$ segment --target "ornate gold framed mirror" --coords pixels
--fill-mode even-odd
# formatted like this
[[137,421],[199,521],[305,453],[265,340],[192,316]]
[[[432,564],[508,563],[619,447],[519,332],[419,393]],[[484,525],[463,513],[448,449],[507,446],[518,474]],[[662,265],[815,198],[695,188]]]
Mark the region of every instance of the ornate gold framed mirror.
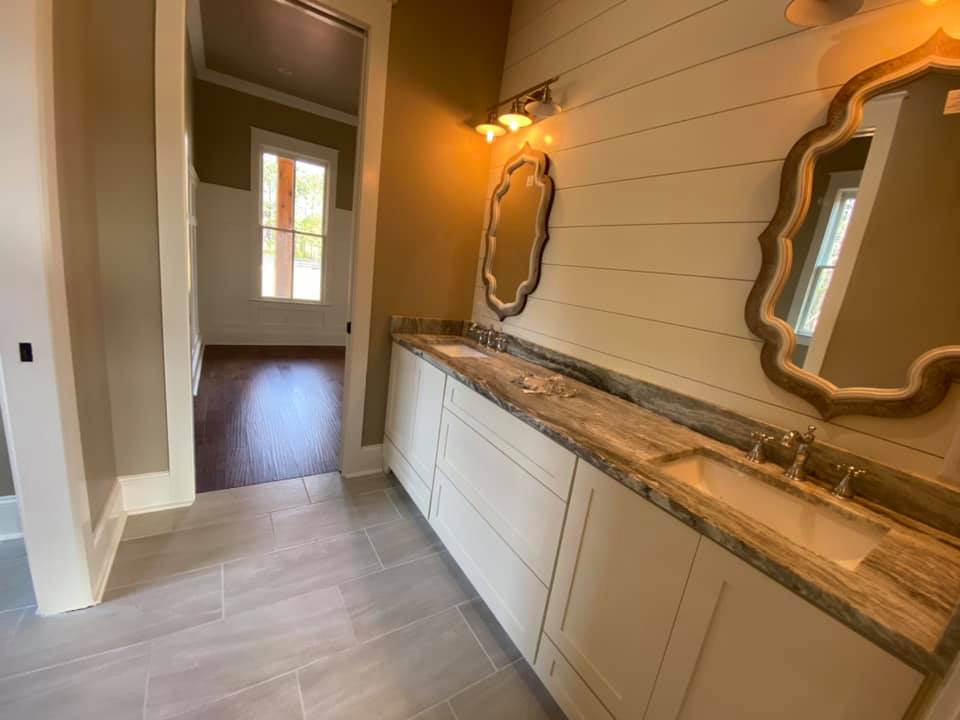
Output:
[[960,378],[960,42],[940,30],[920,48],[861,72],[844,84],[830,104],[825,124],[804,135],[791,149],[782,169],[779,204],[771,222],[760,237],[763,263],[746,305],[746,324],[764,341],[761,356],[762,369],[776,384],[808,400],[826,418],[849,414],[906,417],[928,412],[943,400],[952,382]]
[[487,303],[500,319],[519,314],[524,308],[528,295],[534,291],[539,281],[542,255],[548,236],[548,222],[554,195],[554,185],[549,173],[550,162],[547,155],[525,144],[518,154],[509,160],[504,167],[500,181],[491,198],[490,219],[486,236],[483,272]]

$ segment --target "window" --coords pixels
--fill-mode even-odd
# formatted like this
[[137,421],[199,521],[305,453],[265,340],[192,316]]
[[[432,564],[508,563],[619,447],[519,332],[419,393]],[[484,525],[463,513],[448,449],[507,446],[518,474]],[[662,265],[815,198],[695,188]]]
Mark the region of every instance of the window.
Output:
[[827,295],[850,223],[856,203],[857,188],[841,189],[837,194],[827,226],[806,291],[796,325],[797,334],[809,337],[813,336]]
[[323,296],[323,249],[327,224],[326,220],[327,168],[325,164],[305,160],[270,151],[261,151],[261,210],[260,214],[261,286],[261,297],[320,302]]

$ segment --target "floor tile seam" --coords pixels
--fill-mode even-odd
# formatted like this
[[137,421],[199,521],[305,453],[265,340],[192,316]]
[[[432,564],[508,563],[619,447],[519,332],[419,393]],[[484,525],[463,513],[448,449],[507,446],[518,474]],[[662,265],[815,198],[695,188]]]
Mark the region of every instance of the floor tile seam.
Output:
[[289,675],[296,675],[297,670],[293,669],[272,676],[244,686],[239,689],[234,690],[204,702],[197,706],[183,711],[171,716],[167,716],[162,720],[174,720],[190,713],[208,709],[216,704],[234,697],[260,686],[265,685],[278,680]]
[[[311,666],[334,657],[345,654],[421,623],[425,622],[452,610],[457,610],[457,614],[480,647],[489,661],[489,657],[486,653],[460,610],[459,605],[471,602],[474,598],[450,606],[365,640],[358,640],[353,623],[353,619],[350,615],[339,585],[334,585],[340,599],[342,607],[350,622],[353,639],[353,644],[349,647],[313,659],[308,662],[290,669],[282,673],[246,686],[211,700],[210,702],[193,709],[199,709],[233,696],[242,692],[292,673],[296,674],[298,688],[300,688],[300,673]],[[149,641],[152,650],[153,644],[156,640],[217,622],[223,622],[218,619],[190,628],[186,628]],[[490,674],[463,688],[449,698],[451,699],[478,683],[491,677],[499,671],[491,661],[491,665],[495,668]],[[165,720],[173,720],[177,717],[192,711],[188,710]],[[148,669],[148,683],[153,674]]]
[[497,666],[479,638],[479,637],[467,619],[462,609],[462,605],[466,603],[461,603],[455,607],[466,625],[469,631],[485,656],[490,663],[493,670],[497,671]]
[[313,500],[308,490],[307,494],[310,499],[309,505],[315,505],[332,500],[344,499],[351,497],[358,497],[382,492],[386,494],[388,490],[401,486],[397,485],[392,485],[388,487],[345,493],[321,498],[323,499]]
[[[144,639],[123,645],[57,662],[32,669],[20,671],[6,675],[0,675],[0,683],[13,679],[20,679],[38,673],[56,669],[73,663],[90,660],[108,654],[132,649],[140,645],[150,645],[157,640],[182,631],[178,630],[156,638]],[[194,627],[201,627],[216,622],[220,622],[220,618],[202,623]]]
[[363,532],[380,566],[381,571],[386,568],[386,567],[375,545],[366,528],[364,528]]
[[297,673],[301,672],[318,663],[351,652],[389,636],[411,628],[418,624],[424,623],[452,610],[456,609],[456,605],[452,605],[441,610],[427,615],[412,621],[401,626],[397,627],[365,640],[357,640],[355,645],[337,651],[331,654],[316,658],[296,668]]

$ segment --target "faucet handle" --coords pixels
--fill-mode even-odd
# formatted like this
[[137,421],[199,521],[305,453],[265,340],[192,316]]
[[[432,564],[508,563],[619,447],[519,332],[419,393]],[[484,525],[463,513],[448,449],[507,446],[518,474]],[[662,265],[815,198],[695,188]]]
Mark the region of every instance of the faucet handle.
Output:
[[815,425],[811,424],[812,425],[808,425],[807,430],[802,436],[802,440],[807,443],[812,443],[816,439],[815,435],[817,428]]
[[755,431],[751,433],[751,438],[755,443],[749,452],[745,456],[748,461],[756,463],[763,463],[765,460],[765,455],[766,443],[774,439],[774,436],[760,431]]
[[831,494],[838,498],[849,499],[855,497],[854,480],[864,477],[867,472],[863,469],[851,464],[841,464],[835,466],[838,471],[844,473],[843,477],[837,485],[833,489]]

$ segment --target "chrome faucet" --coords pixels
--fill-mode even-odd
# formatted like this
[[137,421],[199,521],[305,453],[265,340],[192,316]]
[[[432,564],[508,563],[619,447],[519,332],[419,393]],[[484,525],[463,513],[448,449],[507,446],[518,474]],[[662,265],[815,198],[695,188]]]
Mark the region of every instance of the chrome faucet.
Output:
[[781,440],[781,444],[785,447],[796,449],[794,459],[789,468],[785,470],[784,475],[788,478],[794,480],[803,479],[806,462],[809,456],[810,447],[815,441],[816,426],[809,425],[806,432],[791,431],[785,434]]
[[745,456],[748,461],[759,464],[763,463],[766,458],[766,443],[774,439],[774,436],[758,431],[751,433],[751,437],[754,441],[754,444],[749,452]]
[[849,499],[855,496],[854,480],[860,479],[866,474],[865,470],[861,469],[854,465],[837,464],[836,469],[844,473],[843,477],[839,483],[834,487],[831,494],[836,497],[845,499]]

